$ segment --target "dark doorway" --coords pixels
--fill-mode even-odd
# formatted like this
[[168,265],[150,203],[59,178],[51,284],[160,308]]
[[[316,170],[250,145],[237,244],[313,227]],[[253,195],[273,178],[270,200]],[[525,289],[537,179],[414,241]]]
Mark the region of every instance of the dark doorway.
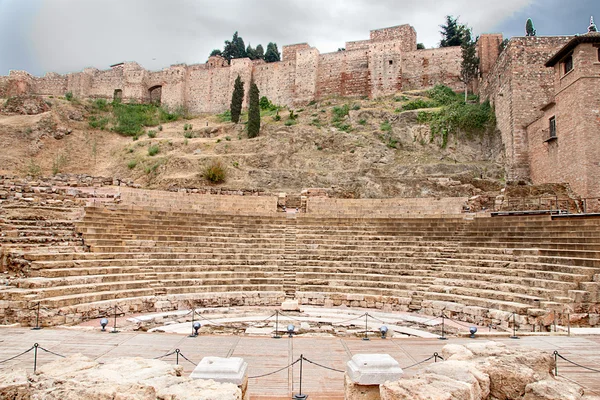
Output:
[[161,104],[162,90],[162,86],[158,85],[150,88],[149,91],[150,102],[153,104],[159,105]]
[[115,89],[114,92],[113,97],[113,101],[117,102],[121,102],[122,100],[123,93],[121,89]]

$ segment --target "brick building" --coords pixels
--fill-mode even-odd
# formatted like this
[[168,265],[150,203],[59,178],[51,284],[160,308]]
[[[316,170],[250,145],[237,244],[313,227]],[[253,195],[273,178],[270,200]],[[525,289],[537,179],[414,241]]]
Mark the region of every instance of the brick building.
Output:
[[574,191],[584,197],[600,197],[600,33],[592,32],[573,38],[546,62],[545,66],[552,72],[553,83],[551,100],[541,108],[542,115],[527,127],[530,171],[532,183],[561,182],[568,182]]

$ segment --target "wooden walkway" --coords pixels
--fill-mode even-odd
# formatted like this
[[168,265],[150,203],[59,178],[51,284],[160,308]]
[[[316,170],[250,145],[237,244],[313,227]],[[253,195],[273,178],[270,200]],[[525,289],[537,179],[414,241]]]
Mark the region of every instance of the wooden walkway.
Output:
[[[345,364],[355,353],[388,353],[404,367],[417,363],[429,357],[449,343],[460,344],[472,341],[472,339],[455,338],[445,341],[433,339],[372,339],[368,341],[345,338],[303,337],[275,339],[262,337],[230,336],[200,336],[192,339],[184,335],[128,332],[113,334],[96,330],[66,329],[58,328],[35,331],[25,328],[0,328],[0,362],[28,349],[36,343],[48,350],[63,355],[80,353],[100,361],[114,358],[136,356],[152,358],[166,354],[178,348],[184,356],[196,363],[206,356],[242,357],[249,363],[249,376],[266,374],[289,365],[302,355],[313,362],[339,370],[345,370]],[[513,347],[527,346],[550,352],[558,351],[563,356],[579,364],[600,370],[600,336],[574,336],[570,337],[546,336],[542,337],[524,337],[519,340],[504,338],[493,339]],[[343,399],[343,373],[303,362],[303,392],[310,395],[310,399]],[[292,368],[261,378],[250,379],[249,386],[252,399],[275,399],[290,398],[292,393],[298,393],[299,363]],[[559,375],[574,381],[585,388],[587,394],[600,395],[600,373],[592,372],[559,360],[558,367]],[[15,368],[33,369],[33,354],[31,352],[14,360],[0,364],[0,373]],[[56,359],[54,355],[41,351],[38,355],[38,366]],[[180,357],[180,362],[189,374],[193,369],[193,365]],[[165,358],[167,362],[175,363],[175,355]],[[406,370],[407,375],[414,373],[418,368]],[[487,341],[486,337],[473,340]]]

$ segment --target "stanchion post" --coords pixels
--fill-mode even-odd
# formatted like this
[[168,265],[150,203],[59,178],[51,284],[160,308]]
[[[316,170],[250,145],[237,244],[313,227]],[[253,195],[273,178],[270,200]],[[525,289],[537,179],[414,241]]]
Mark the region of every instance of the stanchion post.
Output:
[[34,366],[33,370],[35,375],[37,368],[37,352],[39,345],[40,344],[36,343],[34,345]]
[[114,312],[114,322],[113,331],[112,329],[111,333],[118,333],[117,326],[117,306],[115,303]]
[[176,365],[179,365],[179,359],[180,349],[176,349],[175,351],[176,355]]
[[571,334],[571,330],[570,315],[571,314],[567,313],[568,329],[568,336],[572,335]]
[[437,362],[439,355],[436,351],[434,354],[434,362],[438,363]]
[[36,326],[31,330],[39,330],[42,328],[39,325],[40,306],[40,302],[38,300],[37,304],[36,321]]
[[368,313],[365,313],[365,327],[364,336],[362,340],[365,341],[369,341],[368,334],[368,324],[367,319],[369,315]]
[[300,369],[299,388],[299,392],[298,394],[294,394],[293,399],[296,400],[303,400],[307,398],[308,396],[302,393],[302,387],[303,367],[303,360],[304,358],[302,353],[300,356]]
[[558,351],[554,351],[555,367],[555,377],[558,376],[558,369],[557,365],[558,359]]
[[191,328],[192,330],[190,335],[188,336],[190,337],[194,337],[198,336],[195,334],[194,323],[195,312],[195,307],[196,306],[192,305],[192,315]]
[[273,338],[278,339],[282,338],[281,337],[278,333],[278,320],[279,312],[280,311],[276,310],[276,323],[275,336],[273,336]]
[[442,333],[441,337],[437,338],[440,340],[447,340],[447,338],[445,336],[445,316],[443,312],[442,313],[441,317],[442,319]]
[[516,313],[513,313],[513,335],[509,337],[512,339],[519,339],[519,338],[516,334]]

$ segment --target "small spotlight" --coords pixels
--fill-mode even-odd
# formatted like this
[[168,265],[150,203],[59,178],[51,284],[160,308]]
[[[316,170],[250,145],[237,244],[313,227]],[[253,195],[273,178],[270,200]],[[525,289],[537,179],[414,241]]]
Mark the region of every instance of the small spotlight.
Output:
[[108,320],[107,318],[102,318],[100,322],[100,324],[102,328],[102,329],[100,330],[105,331],[105,327],[107,326],[109,321]]
[[201,327],[201,323],[199,322],[194,322],[193,326],[194,332],[194,336],[198,336],[198,331]]
[[470,333],[470,338],[475,338],[475,334],[476,334],[478,330],[477,327],[472,326],[474,327],[470,327],[469,331]]
[[379,330],[381,334],[381,338],[385,340],[388,332],[388,327],[384,325],[380,327]]
[[295,327],[293,324],[289,324],[287,327],[287,332],[290,338],[291,338],[294,333]]

